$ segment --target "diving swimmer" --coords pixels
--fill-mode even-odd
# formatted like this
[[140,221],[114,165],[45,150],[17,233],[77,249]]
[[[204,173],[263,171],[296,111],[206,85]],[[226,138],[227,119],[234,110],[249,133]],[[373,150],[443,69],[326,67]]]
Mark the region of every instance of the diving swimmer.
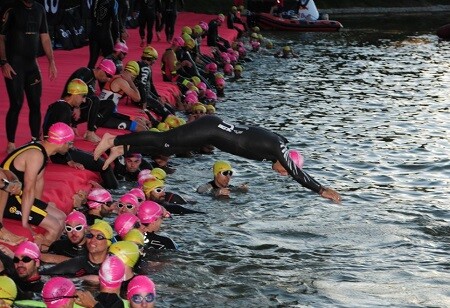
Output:
[[272,161],[272,169],[281,175],[285,176],[289,174],[301,185],[336,203],[341,203],[341,195],[334,190],[323,186],[301,169],[302,165],[299,161],[302,156],[297,151],[287,149],[288,140],[282,136],[264,128],[247,126],[240,126],[229,123],[214,115],[206,115],[197,120],[165,132],[152,132],[148,131],[133,133],[117,136],[105,133],[94,151],[94,158],[98,159],[106,150],[111,149],[109,157],[105,160],[104,169],[108,166],[114,159],[125,152],[154,153],[169,155],[196,149],[206,145],[212,145],[225,152],[249,159],[264,161]]

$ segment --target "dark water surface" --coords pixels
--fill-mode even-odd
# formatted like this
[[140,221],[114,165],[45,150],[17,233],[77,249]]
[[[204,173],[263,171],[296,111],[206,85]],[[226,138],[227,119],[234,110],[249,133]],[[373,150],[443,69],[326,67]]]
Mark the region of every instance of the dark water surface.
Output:
[[[449,257],[450,239],[449,170],[450,42],[442,42],[434,35],[436,27],[444,22],[408,19],[402,20],[342,21],[346,26],[341,33],[316,34],[310,33],[263,33],[279,46],[290,44],[299,55],[298,59],[277,59],[268,54],[250,55],[255,61],[245,65],[244,80],[228,84],[226,99],[219,106],[218,115],[235,122],[260,125],[285,135],[293,148],[299,148],[305,155],[305,170],[322,183],[342,192],[343,205],[335,205],[303,188],[290,179],[280,177],[270,170],[270,163],[249,161],[217,151],[215,155],[173,160],[179,170],[167,180],[168,189],[198,200],[197,207],[207,211],[208,215],[179,217],[164,222],[162,230],[180,245],[179,252],[163,252],[149,257],[145,270],[157,282],[159,307],[269,307],[450,307],[450,272]],[[195,194],[195,188],[212,178],[211,166],[215,159],[229,159],[237,172],[231,183],[249,182],[250,193],[234,196],[228,201],[219,201]]]

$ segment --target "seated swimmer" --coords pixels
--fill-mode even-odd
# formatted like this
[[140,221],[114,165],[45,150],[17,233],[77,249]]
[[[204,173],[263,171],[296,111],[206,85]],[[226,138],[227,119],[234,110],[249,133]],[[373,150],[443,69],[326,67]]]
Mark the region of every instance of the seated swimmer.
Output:
[[87,220],[84,214],[78,211],[73,211],[67,215],[65,222],[65,230],[67,237],[53,242],[50,246],[47,253],[43,253],[41,257],[41,261],[48,263],[59,263],[68,259],[87,254],[86,241]]
[[237,187],[229,185],[233,172],[230,163],[226,161],[216,161],[213,166],[213,171],[214,179],[211,181],[198,187],[197,190],[198,193],[212,193],[216,197],[229,197],[231,191],[247,192],[248,188],[247,184],[243,184]]
[[139,151],[143,153],[155,151],[169,155],[180,152],[196,149],[204,145],[210,144],[225,152],[246,158],[261,161],[271,161],[273,170],[284,176],[291,175],[298,183],[323,197],[338,203],[342,202],[340,194],[333,189],[323,186],[303,170],[303,165],[299,163],[301,155],[298,151],[290,150],[287,145],[288,140],[284,137],[267,129],[253,126],[246,126],[229,123],[213,115],[206,115],[196,120],[166,132],[157,133],[151,132],[134,133],[117,136],[105,133],[94,151],[94,156],[98,158],[102,153],[111,148],[110,155],[106,161],[105,167],[119,155],[123,155],[124,151]]

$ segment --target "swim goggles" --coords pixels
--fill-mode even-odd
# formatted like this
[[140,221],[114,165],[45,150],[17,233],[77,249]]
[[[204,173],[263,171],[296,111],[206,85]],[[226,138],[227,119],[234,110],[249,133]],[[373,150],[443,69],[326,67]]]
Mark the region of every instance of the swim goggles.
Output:
[[87,199],[87,201],[99,203],[108,206],[106,207],[110,207],[114,202],[115,201],[100,201],[89,199]]
[[133,303],[140,304],[145,300],[147,303],[151,303],[154,302],[155,298],[155,297],[154,293],[148,293],[145,297],[141,295],[137,294],[133,295],[131,298],[131,300]]
[[84,225],[78,225],[74,227],[67,225],[65,227],[66,232],[70,233],[70,232],[74,231],[79,232],[83,230],[84,229]]
[[108,239],[104,236],[100,234],[97,234],[95,237],[94,234],[90,233],[88,233],[84,236],[88,239],[93,239],[94,237],[98,240],[106,240]]
[[220,174],[224,176],[231,176],[233,175],[233,171],[229,170],[225,170],[227,171],[221,171]]
[[19,263],[21,261],[24,263],[28,263],[35,259],[32,258],[28,256],[25,256],[21,259],[17,257],[14,257],[13,260],[14,263]]
[[120,203],[118,203],[118,208],[121,208],[126,207],[126,208],[131,210],[132,209],[134,208],[134,205],[130,204]]
[[163,188],[155,188],[153,191],[156,193],[160,193],[165,191],[165,189]]

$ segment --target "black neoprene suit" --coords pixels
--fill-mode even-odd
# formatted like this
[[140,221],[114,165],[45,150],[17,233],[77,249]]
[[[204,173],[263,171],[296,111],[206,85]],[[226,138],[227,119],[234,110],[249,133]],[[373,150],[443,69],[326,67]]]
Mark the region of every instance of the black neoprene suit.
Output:
[[36,61],[39,49],[40,39],[40,34],[48,33],[45,11],[42,5],[36,2],[30,8],[26,8],[22,1],[15,1],[3,16],[3,23],[0,34],[5,35],[5,48],[7,60],[15,72],[12,79],[5,78],[5,82],[10,102],[10,107],[6,116],[6,128],[7,138],[9,142],[15,142],[15,136],[18,123],[18,119],[23,103],[25,93],[30,111],[29,114],[29,124],[32,137],[36,139],[40,137],[41,114],[40,109],[40,102],[42,91],[42,84],[40,71]]
[[318,182],[301,169],[297,167],[288,155],[287,139],[275,133],[263,128],[240,126],[228,123],[215,116],[208,115],[200,118],[192,122],[166,132],[140,132],[117,136],[114,140],[114,145],[119,145],[130,146],[129,151],[133,153],[157,154],[169,155],[186,152],[200,148],[206,145],[212,145],[221,150],[235,155],[250,159],[262,161],[266,160],[274,162],[279,161],[282,165],[295,180],[303,186],[319,194],[322,187]]

